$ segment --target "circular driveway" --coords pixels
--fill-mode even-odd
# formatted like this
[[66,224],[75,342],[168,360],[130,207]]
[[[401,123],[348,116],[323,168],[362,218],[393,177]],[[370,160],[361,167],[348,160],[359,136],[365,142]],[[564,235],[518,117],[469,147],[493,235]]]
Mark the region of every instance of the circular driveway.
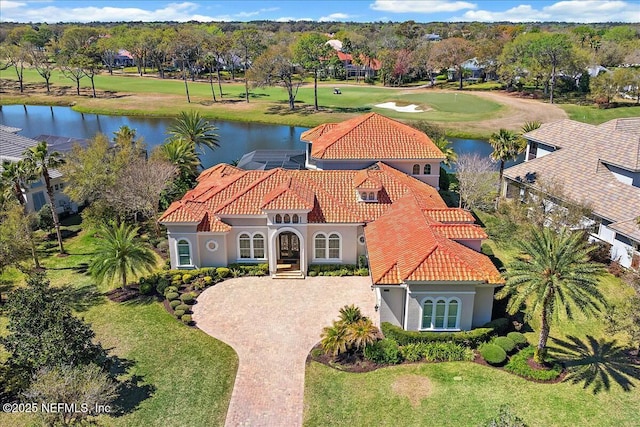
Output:
[[342,306],[352,304],[359,306],[364,314],[379,325],[379,316],[374,310],[376,293],[371,290],[371,280],[367,277],[308,277],[304,280],[286,279],[273,279],[269,277],[245,277],[227,280],[204,291],[197,299],[198,303],[193,308],[193,317],[198,327],[208,334],[230,345],[238,353],[239,365],[225,426],[301,426],[303,420],[305,361],[310,349],[319,341],[322,329],[336,319]]

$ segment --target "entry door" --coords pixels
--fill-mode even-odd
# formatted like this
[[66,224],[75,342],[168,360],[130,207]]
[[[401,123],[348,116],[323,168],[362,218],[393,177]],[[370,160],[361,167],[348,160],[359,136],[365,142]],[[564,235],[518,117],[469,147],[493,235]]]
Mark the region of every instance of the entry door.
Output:
[[300,254],[299,249],[299,241],[298,236],[291,232],[284,232],[279,235],[279,246],[280,254],[279,258],[285,260],[294,260],[299,261]]

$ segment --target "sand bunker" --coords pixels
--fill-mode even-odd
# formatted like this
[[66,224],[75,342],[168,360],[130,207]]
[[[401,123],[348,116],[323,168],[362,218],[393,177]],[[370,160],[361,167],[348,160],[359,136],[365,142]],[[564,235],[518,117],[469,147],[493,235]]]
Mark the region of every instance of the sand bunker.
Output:
[[419,406],[421,401],[422,400],[428,397],[432,394],[432,385],[428,377],[417,375],[402,375],[397,378],[392,385],[393,392],[408,399],[413,407]]
[[419,109],[417,105],[412,104],[405,106],[397,106],[395,102],[389,102],[375,105],[377,107],[381,108],[392,109],[399,112],[414,113],[418,113],[423,112],[426,110]]

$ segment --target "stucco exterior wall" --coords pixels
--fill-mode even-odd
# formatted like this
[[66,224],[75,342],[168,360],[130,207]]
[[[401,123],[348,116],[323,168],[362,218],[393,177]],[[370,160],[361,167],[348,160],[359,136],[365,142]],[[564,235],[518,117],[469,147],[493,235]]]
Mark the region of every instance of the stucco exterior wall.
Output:
[[[359,224],[347,224],[343,225],[333,224],[308,224],[307,229],[307,240],[305,248],[308,255],[307,261],[309,264],[314,263],[332,263],[357,264],[359,245],[357,241]],[[337,232],[341,237],[341,257],[339,260],[327,259],[316,259],[314,251],[314,235],[319,232],[322,232],[328,235],[333,232]]]
[[472,327],[476,328],[482,326],[491,320],[494,297],[494,287],[484,286],[477,286],[475,290],[476,290],[473,312]]
[[459,299],[461,304],[459,327],[460,330],[471,330],[473,323],[474,306],[476,291],[474,285],[448,285],[444,284],[438,285],[430,285],[410,284],[406,310],[405,330],[421,330],[422,310],[422,301],[428,297],[441,297],[448,298],[455,297]]
[[228,265],[227,261],[226,238],[225,234],[199,233],[197,234],[198,242],[197,246],[199,255],[199,268],[206,267],[222,267]]
[[[436,160],[412,159],[410,160],[389,160],[384,162],[410,176],[428,184],[437,189],[439,188],[440,161]],[[427,164],[431,165],[431,174],[424,174],[424,166]],[[413,166],[417,164],[420,168],[420,174],[416,175],[413,174]]]
[[398,286],[385,288],[378,288],[378,292],[380,293],[379,308],[380,318],[380,322],[388,322],[400,327],[403,327],[404,321],[403,316],[405,301],[405,289]]
[[[74,213],[78,211],[78,205],[72,201],[63,191],[66,184],[62,177],[51,178],[51,183],[53,190],[54,205],[58,214],[67,213]],[[34,199],[38,193],[41,193],[45,204],[49,203],[43,178],[41,180],[31,184],[27,190],[23,193],[26,199],[27,210],[31,212],[37,212]],[[60,187],[61,184],[64,187]]]
[[[267,225],[259,226],[241,226],[235,227],[226,235],[226,245],[227,251],[226,251],[228,263],[266,263],[270,255],[268,241],[268,237],[269,235]],[[260,233],[264,236],[265,257],[261,259],[241,259],[239,252],[239,236],[244,233],[246,233],[253,237],[255,233]],[[266,220],[259,220],[256,221],[265,221],[266,225]]]
[[[171,269],[182,268],[197,268],[200,264],[198,248],[198,237],[196,232],[197,224],[187,225],[177,225],[173,224],[167,228],[167,231],[170,254]],[[191,251],[191,265],[187,266],[178,266],[177,247],[177,242],[183,239],[187,240],[189,242]]]

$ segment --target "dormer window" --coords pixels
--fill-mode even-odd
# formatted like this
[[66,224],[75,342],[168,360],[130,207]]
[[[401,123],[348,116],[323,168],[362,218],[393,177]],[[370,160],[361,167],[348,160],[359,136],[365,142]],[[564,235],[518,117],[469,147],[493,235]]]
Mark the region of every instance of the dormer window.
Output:
[[299,223],[299,216],[297,214],[293,214],[292,217],[292,223],[296,224]]
[[371,201],[375,201],[377,199],[375,193],[373,192],[369,192],[368,200]]
[[275,217],[275,223],[282,223],[282,216],[280,214],[276,214]]
[[291,222],[291,219],[289,214],[284,214],[284,223],[288,223],[287,224]]
[[366,202],[377,202],[377,192],[371,191],[359,191],[357,193],[359,201]]
[[414,175],[419,175],[420,173],[420,165],[414,163],[412,173]]

